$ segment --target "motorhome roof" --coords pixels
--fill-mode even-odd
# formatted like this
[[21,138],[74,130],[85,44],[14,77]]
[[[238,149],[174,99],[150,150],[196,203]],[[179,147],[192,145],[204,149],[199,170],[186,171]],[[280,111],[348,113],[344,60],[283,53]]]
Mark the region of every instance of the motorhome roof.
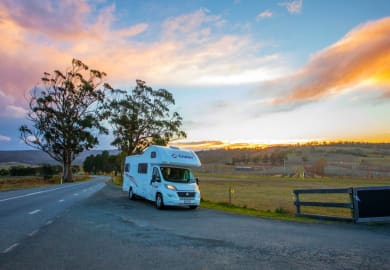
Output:
[[158,165],[166,165],[184,167],[200,167],[201,163],[198,157],[193,151],[189,150],[180,149],[176,147],[167,147],[152,145],[145,149],[143,153],[138,156],[139,162],[147,162]]

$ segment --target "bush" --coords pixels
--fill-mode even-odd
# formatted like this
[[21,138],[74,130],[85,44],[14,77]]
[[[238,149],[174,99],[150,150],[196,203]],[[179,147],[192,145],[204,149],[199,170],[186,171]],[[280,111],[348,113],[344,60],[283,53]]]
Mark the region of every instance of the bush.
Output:
[[275,209],[275,213],[282,214],[288,214],[289,213],[288,210],[284,209],[283,207],[279,207]]
[[37,168],[31,167],[16,166],[12,166],[9,171],[10,176],[36,176],[37,174]]
[[5,169],[0,169],[0,176],[8,176],[9,174],[9,170]]
[[40,167],[39,168],[39,175],[43,177],[46,180],[50,179],[54,176],[53,175],[59,174],[62,170],[61,166],[56,166],[45,164]]

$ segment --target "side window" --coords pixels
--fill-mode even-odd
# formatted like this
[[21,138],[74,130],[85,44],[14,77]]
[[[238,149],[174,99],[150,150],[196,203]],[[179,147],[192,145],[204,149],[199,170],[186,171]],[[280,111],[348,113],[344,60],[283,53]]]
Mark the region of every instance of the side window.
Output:
[[153,169],[152,180],[159,182],[161,181],[161,178],[159,173],[158,168],[154,167]]
[[130,170],[130,164],[126,163],[128,164],[125,164],[125,169],[124,167],[125,172],[129,172]]
[[147,172],[147,163],[139,163],[138,166],[138,173],[142,174],[146,174]]

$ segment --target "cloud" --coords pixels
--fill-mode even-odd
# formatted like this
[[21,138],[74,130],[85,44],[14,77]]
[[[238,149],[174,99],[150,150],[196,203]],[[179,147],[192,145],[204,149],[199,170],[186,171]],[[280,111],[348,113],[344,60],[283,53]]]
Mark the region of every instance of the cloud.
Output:
[[11,138],[7,136],[5,136],[0,134],[0,142],[10,142],[11,140]]
[[125,37],[132,37],[137,35],[143,32],[148,28],[148,24],[144,23],[142,23],[134,26],[132,26],[128,28],[122,29],[117,32],[120,36]]
[[281,6],[285,7],[290,14],[296,14],[301,13],[303,2],[302,0],[295,0],[291,2],[285,2],[278,4]]
[[15,105],[15,102],[13,97],[6,94],[0,90],[0,117],[9,118],[22,118],[26,116],[27,111],[22,107]]
[[313,55],[307,64],[299,71],[296,74],[269,82],[266,86],[277,89],[284,89],[285,94],[277,98],[270,99],[270,104],[294,108],[305,103],[322,99],[327,97],[362,87],[380,90],[383,92],[383,96],[389,96],[390,90],[390,16],[379,20],[368,22],[355,28],[348,33],[340,40],[331,46]]
[[[182,85],[229,84],[250,83],[276,77],[283,72],[279,67],[280,55],[258,55],[263,45],[255,42],[247,34],[224,34],[222,30],[228,23],[220,16],[214,15],[204,8],[190,13],[168,18],[161,23],[157,33],[145,22],[120,27],[116,26],[116,5],[107,5],[99,8],[92,5],[90,1],[77,1],[73,0],[59,1],[13,1],[7,0],[0,3],[0,34],[3,38],[0,47],[0,56],[2,63],[0,70],[2,77],[0,88],[8,97],[15,97],[10,104],[21,108],[25,107],[28,90],[39,83],[42,73],[46,71],[51,72],[56,69],[65,70],[70,64],[71,58],[77,58],[94,68],[105,71],[108,75],[108,81],[114,86],[132,84],[135,78],[141,78],[153,85]],[[138,37],[142,32],[154,37],[147,40]],[[18,110],[12,106],[9,110]]]
[[[85,19],[89,17],[92,11],[91,7],[86,0],[66,0],[60,1],[38,0],[22,1],[24,0],[2,0],[1,15],[2,19],[6,18],[10,20],[20,27],[34,32],[41,33],[59,38],[68,38],[73,39],[80,36],[92,34],[85,28]],[[11,12],[4,12],[5,9]]]
[[264,19],[273,17],[273,15],[272,11],[268,10],[264,10],[266,11],[261,12],[257,15],[256,20],[259,20],[257,21]]

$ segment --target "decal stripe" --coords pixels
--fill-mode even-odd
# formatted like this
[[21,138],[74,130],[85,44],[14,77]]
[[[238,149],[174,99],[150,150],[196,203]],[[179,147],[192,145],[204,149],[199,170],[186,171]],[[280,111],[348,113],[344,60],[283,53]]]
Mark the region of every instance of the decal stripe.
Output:
[[131,182],[133,182],[138,188],[138,185],[136,179],[128,174],[126,174],[127,178],[128,176]]

